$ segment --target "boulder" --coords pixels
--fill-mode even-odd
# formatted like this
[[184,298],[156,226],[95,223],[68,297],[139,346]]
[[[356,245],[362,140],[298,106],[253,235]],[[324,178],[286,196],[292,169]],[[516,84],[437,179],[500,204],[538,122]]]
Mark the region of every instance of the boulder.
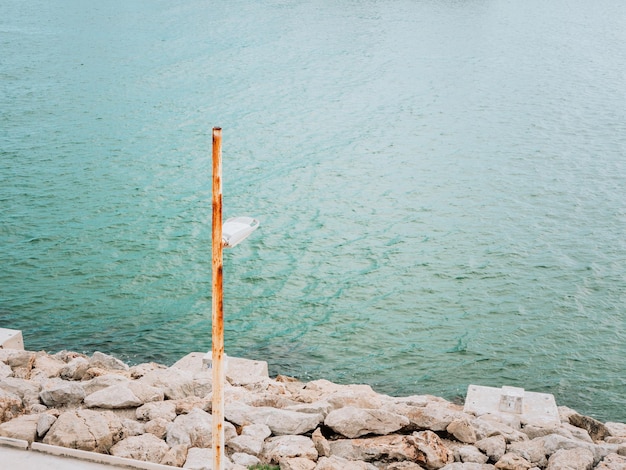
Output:
[[442,467],[442,470],[496,470],[495,466],[490,464],[468,463],[455,462]]
[[231,455],[231,460],[232,458],[233,463],[240,465],[246,468],[256,466],[262,464],[259,458],[252,455],[246,453],[236,452]]
[[194,384],[194,378],[191,372],[175,368],[170,368],[166,369],[159,369],[153,370],[147,373],[137,381],[162,390],[166,399],[175,400],[184,398],[195,395]]
[[85,392],[82,386],[76,383],[72,382],[63,381],[59,379],[55,379],[46,383],[39,395],[42,403],[49,407],[61,407],[67,405],[77,405],[81,403],[85,397]]
[[86,395],[87,396],[99,391],[115,385],[124,385],[129,383],[130,379],[122,375],[109,373],[107,374],[101,375],[82,382],[81,383]]
[[129,372],[131,378],[137,379],[142,377],[149,372],[159,369],[167,369],[167,367],[163,365],[153,362],[148,363],[144,363],[133,366],[130,367]]
[[23,410],[23,406],[22,399],[17,395],[13,393],[0,389],[0,423],[6,422],[11,420],[21,414]]
[[11,377],[0,379],[0,389],[12,394],[17,395],[21,400],[24,407],[30,407],[40,403],[40,399],[39,394],[41,390],[41,385],[38,383],[29,381],[21,378]]
[[265,439],[271,435],[271,431],[268,426],[261,424],[253,424],[246,426],[244,426],[240,435],[234,437],[228,441],[228,447],[236,452],[248,454],[254,456],[258,456],[262,451]]
[[464,446],[460,446],[457,450],[458,455],[461,462],[470,462],[484,464],[489,460],[489,457],[481,452],[477,447],[470,445],[466,445]]
[[81,357],[76,357],[69,362],[65,364],[61,367],[59,371],[59,375],[62,379],[67,380],[82,380],[82,379],[89,368],[89,362],[87,358]]
[[89,360],[89,368],[96,368],[108,370],[128,371],[130,367],[118,359],[112,356],[96,351]]
[[136,409],[136,419],[141,420],[148,421],[157,419],[161,419],[167,421],[172,421],[177,417],[176,408],[176,402],[169,400],[165,401],[159,401],[147,403]]
[[506,452],[507,443],[503,435],[497,435],[491,437],[485,438],[478,441],[475,444],[476,447],[487,455],[493,462],[497,462]]
[[225,416],[227,420],[235,424],[240,425],[259,423],[268,425],[274,435],[298,435],[314,430],[322,421],[324,416],[317,414],[311,414],[265,407],[254,407],[240,403],[230,403],[225,406]]
[[171,422],[161,418],[157,418],[147,422],[143,426],[145,432],[150,433],[161,439],[165,439],[166,437],[168,427]]
[[471,423],[479,440],[496,435],[503,435],[507,443],[528,440],[528,436],[520,431],[517,430],[506,424],[494,419],[493,416],[488,415],[484,415],[471,421]]
[[0,424],[0,436],[27,441],[31,443],[34,441],[37,435],[37,424],[39,420],[39,415],[24,415],[13,419],[10,421]]
[[319,427],[313,432],[311,437],[313,441],[319,456],[322,457],[331,457],[331,451],[329,442],[323,435]]
[[[122,434],[122,439],[143,434],[148,432],[144,424],[129,418],[121,418]],[[164,436],[156,436],[161,438]]]
[[420,454],[417,462],[429,470],[436,470],[454,461],[453,453],[446,447],[438,436],[434,432],[427,430],[428,431],[416,432],[411,436],[413,438],[412,443],[416,448]]
[[0,361],[5,363],[14,369],[17,368],[25,368],[30,370],[35,361],[36,353],[31,351],[11,349],[0,349]]
[[[328,457],[320,457],[314,470],[377,470],[377,467],[368,462],[348,460],[337,456],[332,456]],[[414,470],[421,470],[421,467],[416,465]],[[387,469],[392,468],[388,466]],[[406,469],[410,470],[414,469]]]
[[507,453],[501,457],[495,465],[498,470],[530,470],[533,466],[531,463],[519,455],[510,453]]
[[107,453],[112,445],[113,437],[108,425],[107,421],[102,415],[97,412],[89,410],[74,410],[62,413],[51,427],[43,441],[46,444],[97,452]]
[[430,402],[424,406],[408,406],[405,415],[410,421],[411,428],[421,430],[444,431],[454,420],[461,419],[471,419],[471,416],[462,411],[462,407],[446,402]]
[[138,407],[144,403],[128,388],[127,383],[123,385],[114,385],[95,392],[84,398],[85,405],[89,408],[103,408],[108,409],[125,408]]
[[110,448],[110,454],[119,457],[151,462],[156,463],[160,463],[163,458],[170,448],[164,441],[151,434],[144,434],[142,435],[129,437],[120,441]]
[[279,463],[281,460],[298,457],[303,457],[312,460],[319,458],[313,442],[309,437],[298,435],[284,435],[270,438],[266,440],[261,459],[270,462]]
[[385,435],[396,431],[408,425],[410,420],[404,416],[381,410],[356,408],[351,406],[347,406],[330,412],[324,421],[324,424],[340,434],[349,438],[354,438],[370,434]]
[[187,459],[187,454],[188,450],[187,446],[183,445],[177,445],[170,448],[165,454],[161,460],[160,465],[166,465],[176,467],[182,467]]
[[595,470],[622,470],[626,469],[626,457],[613,453],[606,456],[595,468]]
[[287,458],[280,461],[280,470],[315,470],[317,464],[313,461],[304,457],[296,457],[294,458]]
[[0,362],[0,379],[8,377],[10,377],[13,375],[13,371],[11,367],[8,365],[2,362]]
[[464,417],[462,418],[458,418],[454,420],[447,426],[446,431],[457,439],[461,442],[471,444],[475,443],[477,440],[477,435],[476,431],[468,418]]
[[[196,408],[192,410],[189,414],[178,416],[167,428],[166,439],[166,443],[172,447],[176,445],[185,445],[189,447],[206,448],[212,446],[212,416],[204,411]],[[236,431],[232,423],[224,422],[225,441],[227,442],[236,436]]]
[[612,422],[607,422],[604,424],[611,436],[616,437],[626,437],[626,424],[622,423]]
[[38,437],[43,437],[58,418],[52,414],[48,413],[43,413],[38,415],[37,427],[36,429]]
[[34,361],[32,373],[38,373],[47,378],[58,377],[62,368],[66,365],[64,361],[61,360],[44,353],[37,353]]
[[594,466],[594,455],[589,449],[581,448],[576,448],[574,449],[565,449],[559,450],[550,456],[548,461],[547,470],[591,470]]

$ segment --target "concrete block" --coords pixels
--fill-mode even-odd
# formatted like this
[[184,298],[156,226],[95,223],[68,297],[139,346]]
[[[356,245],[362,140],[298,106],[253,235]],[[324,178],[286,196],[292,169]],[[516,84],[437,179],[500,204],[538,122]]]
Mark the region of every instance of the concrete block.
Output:
[[21,330],[17,330],[2,328],[0,328],[0,349],[9,349],[24,350],[24,344]]
[[500,388],[489,387],[474,385],[469,385],[464,408],[465,412],[474,414],[478,416],[490,413],[495,414],[504,413],[518,416],[523,423],[545,426],[561,423],[555,400],[553,395],[526,391],[522,388],[504,386]]

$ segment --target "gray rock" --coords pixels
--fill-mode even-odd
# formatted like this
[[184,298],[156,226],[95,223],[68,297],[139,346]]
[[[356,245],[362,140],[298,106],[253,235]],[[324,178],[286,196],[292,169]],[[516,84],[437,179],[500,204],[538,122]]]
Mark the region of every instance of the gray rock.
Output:
[[57,419],[57,417],[51,414],[47,413],[43,413],[38,415],[37,427],[36,429],[38,437],[43,437],[54,423]]
[[62,366],[59,371],[59,375],[62,379],[67,380],[81,380],[89,368],[89,362],[86,358],[80,357],[76,357],[69,362]]
[[275,435],[299,435],[313,430],[321,423],[323,419],[322,415],[303,413],[266,407],[254,407],[239,403],[230,403],[225,406],[225,416],[227,420],[238,425],[242,425],[251,423],[258,424],[266,424]]
[[[211,447],[212,443],[212,416],[204,411],[196,408],[186,415],[180,415],[167,428],[166,443],[172,447],[176,445],[185,445],[189,447],[204,448]],[[227,442],[236,436],[236,431],[232,423],[224,422],[225,441]]]
[[112,446],[110,450],[111,455],[119,457],[145,461],[156,463],[160,463],[163,458],[170,448],[164,441],[151,434],[144,434],[142,435],[129,437]]
[[99,368],[109,370],[115,370],[128,371],[130,367],[118,359],[112,356],[96,351],[89,360],[89,368]]
[[485,453],[493,462],[497,462],[506,452],[506,441],[503,435],[498,435],[496,436],[488,437],[476,442],[475,445],[478,449]]
[[97,452],[107,453],[112,445],[113,438],[106,419],[100,414],[94,411],[88,410],[75,410],[62,413],[51,427],[43,441],[46,444]]
[[324,424],[339,433],[349,438],[354,438],[370,434],[375,434],[382,435],[394,432],[408,425],[410,420],[404,416],[381,410],[356,408],[351,406],[347,406],[330,412],[324,421]]
[[136,409],[136,418],[140,420],[144,420],[148,421],[158,419],[162,419],[166,421],[173,421],[176,417],[176,402],[169,400],[165,401],[160,401],[147,403]]
[[462,463],[463,462],[470,462],[484,464],[489,460],[489,457],[482,453],[477,447],[470,445],[466,445],[458,448],[457,452]]
[[47,382],[39,396],[42,402],[49,407],[58,407],[66,405],[77,405],[81,403],[85,397],[85,392],[82,386],[76,383],[64,381],[58,379]]

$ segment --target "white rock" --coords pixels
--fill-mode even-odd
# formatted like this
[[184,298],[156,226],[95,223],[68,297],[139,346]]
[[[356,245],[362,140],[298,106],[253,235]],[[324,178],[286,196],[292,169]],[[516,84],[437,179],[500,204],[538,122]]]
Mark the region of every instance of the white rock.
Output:
[[477,441],[477,434],[469,419],[465,417],[453,420],[447,427],[447,432],[452,435],[461,442],[472,444]]
[[36,430],[39,437],[43,437],[54,423],[57,419],[57,417],[51,414],[47,413],[43,413],[38,415],[39,418],[37,422],[37,426]]
[[280,470],[315,470],[316,464],[315,462],[309,459],[302,457],[298,457],[294,458],[290,458],[284,459],[280,461]]
[[138,407],[144,403],[125,385],[114,385],[88,395],[84,400],[86,406],[90,408],[103,408],[108,409],[125,408]]
[[115,385],[124,385],[129,383],[131,381],[128,378],[118,374],[106,374],[94,378],[87,381],[81,382],[81,384],[87,396],[98,391],[102,390]]
[[[211,447],[212,443],[212,416],[204,411],[196,408],[187,414],[178,416],[167,428],[166,442],[172,447],[176,445],[186,445],[190,447],[204,448]],[[236,436],[236,431],[234,427],[231,423],[225,422],[224,426],[225,440],[228,441]]]
[[115,370],[128,371],[130,367],[118,359],[112,356],[96,351],[89,360],[89,368],[100,368],[108,370]]
[[[121,419],[122,431],[122,437],[123,439],[134,436],[137,436],[149,432],[145,428],[144,424],[139,422],[132,419],[125,418]],[[156,437],[162,437],[161,435]]]
[[21,378],[11,377],[0,379],[0,390],[16,395],[20,398],[24,406],[32,406],[40,403],[40,399],[39,394],[41,390],[41,384],[33,382]]
[[506,453],[496,464],[496,468],[499,470],[530,470],[533,466],[530,462],[518,455],[510,453]]
[[618,437],[626,437],[626,424],[622,423],[612,422],[606,422],[605,425],[608,430],[609,431],[611,436]]
[[46,444],[79,449],[83,450],[107,453],[113,443],[113,438],[106,419],[99,413],[89,410],[75,410],[62,413],[51,427],[43,441]]
[[323,421],[323,416],[318,414],[311,414],[265,407],[253,407],[240,403],[232,403],[225,406],[225,416],[227,420],[238,425],[242,425],[250,423],[257,424],[266,424],[275,435],[296,435],[303,434],[316,428]]
[[194,378],[191,372],[175,368],[169,368],[167,369],[158,369],[148,372],[144,376],[137,380],[142,383],[161,389],[163,391],[165,398],[172,400],[181,399],[191,396],[195,396],[194,389]]
[[606,457],[596,466],[595,470],[622,470],[626,469],[626,457],[624,456],[613,453],[606,455]]
[[594,455],[590,450],[582,448],[577,448],[568,450],[564,449],[560,450],[551,455],[548,461],[547,470],[591,470],[594,465]]
[[42,402],[49,407],[57,407],[67,405],[76,405],[81,403],[85,397],[85,392],[82,386],[76,383],[64,381],[58,379],[47,382],[39,396]]
[[448,425],[453,421],[457,419],[471,419],[471,416],[463,412],[461,407],[447,402],[439,402],[435,401],[429,403],[422,407],[418,406],[409,406],[404,414],[410,421],[412,426],[417,429],[422,429],[436,431],[445,431]]
[[160,465],[168,465],[174,467],[182,467],[187,459],[187,454],[188,450],[187,446],[183,445],[178,445],[169,449],[161,460]]
[[61,360],[48,355],[45,353],[37,353],[34,363],[33,367],[33,371],[41,372],[44,376],[50,378],[59,376],[60,371],[66,364]]
[[[320,457],[314,470],[379,470],[373,465],[364,461],[359,461],[349,460],[336,456],[329,457]],[[416,466],[418,470],[422,467]]]
[[475,445],[478,449],[485,453],[492,461],[497,462],[506,452],[506,446],[507,444],[504,436],[500,435],[489,437],[476,442]]
[[474,446],[470,445],[466,445],[458,448],[459,459],[463,462],[470,462],[483,464],[487,462],[489,458],[484,454],[480,450]]
[[35,439],[37,435],[37,424],[39,419],[39,415],[24,415],[13,419],[13,420],[0,424],[0,436],[27,441],[32,443]]
[[313,460],[317,460],[318,454],[312,440],[306,436],[294,435],[284,435],[267,439],[264,447],[262,460],[274,462],[279,462],[283,459],[299,457],[304,457]]
[[330,412],[324,421],[325,425],[331,428],[335,431],[347,437],[352,438],[358,437],[369,434],[375,434],[382,435],[394,432],[410,424],[409,419],[404,416],[382,410],[356,408],[351,406],[347,406]]
[[0,379],[8,377],[10,377],[13,375],[13,371],[11,367],[8,365],[2,362],[0,362]]
[[232,454],[231,458],[234,463],[243,466],[247,468],[253,466],[258,465],[262,462],[257,457],[252,455],[240,452],[235,452],[237,453]]
[[143,426],[146,433],[150,433],[161,439],[165,439],[167,432],[168,427],[171,422],[161,418],[156,418],[156,419],[146,422],[144,426]]
[[0,422],[9,421],[18,416],[23,410],[23,406],[22,399],[17,395],[13,393],[0,389]]
[[258,456],[261,453],[265,439],[271,435],[271,431],[268,426],[261,424],[253,424],[243,427],[241,434],[228,440],[228,447],[236,452],[249,454],[254,456]]
[[133,436],[125,439],[112,446],[110,450],[111,455],[119,457],[145,461],[156,463],[160,463],[170,447],[162,440],[151,434],[144,434],[139,436]]
[[455,462],[442,467],[442,470],[496,470],[495,466],[490,464],[468,463]]
[[[190,448],[188,451],[187,458],[183,468],[190,470],[212,470],[213,466],[213,450],[209,448]],[[236,470],[237,466],[227,457],[225,455],[224,462],[224,466],[225,470]]]
[[67,380],[81,380],[89,368],[89,362],[86,358],[80,357],[76,357],[69,362],[64,365],[59,371],[59,375],[62,379]]
[[162,419],[168,421],[173,421],[176,417],[176,402],[169,400],[165,401],[160,401],[147,403],[136,409],[136,415],[137,419],[142,420],[151,421],[149,420]]

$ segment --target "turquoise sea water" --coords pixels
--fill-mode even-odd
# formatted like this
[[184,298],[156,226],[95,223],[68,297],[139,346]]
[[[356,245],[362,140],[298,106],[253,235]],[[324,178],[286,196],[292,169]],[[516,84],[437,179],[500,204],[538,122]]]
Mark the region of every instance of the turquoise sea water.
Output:
[[223,127],[225,217],[248,214],[261,219],[261,228],[240,246],[225,253],[226,353],[269,361],[271,373],[371,384],[379,392],[402,395],[430,393],[453,399],[465,395],[468,384],[516,386],[556,395],[557,402],[604,420],[626,421],[626,5],[620,0],[491,1],[487,0],[188,2],[149,1],[63,2],[5,0],[0,3],[0,326],[23,330],[27,349],[105,351],[133,363],[154,360],[170,364],[188,352],[211,349],[211,127]]

